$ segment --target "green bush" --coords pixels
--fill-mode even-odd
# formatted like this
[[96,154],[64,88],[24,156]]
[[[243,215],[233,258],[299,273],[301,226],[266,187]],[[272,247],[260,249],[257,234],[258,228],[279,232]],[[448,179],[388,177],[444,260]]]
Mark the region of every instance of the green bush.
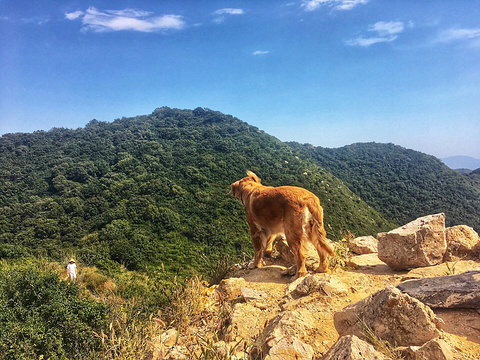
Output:
[[106,327],[107,321],[108,307],[101,303],[80,298],[78,285],[59,279],[59,269],[55,269],[47,263],[40,261],[25,260],[12,263],[0,260],[0,359],[37,359],[42,357],[51,359],[82,358],[100,349],[100,341],[92,336],[94,330],[98,332]]

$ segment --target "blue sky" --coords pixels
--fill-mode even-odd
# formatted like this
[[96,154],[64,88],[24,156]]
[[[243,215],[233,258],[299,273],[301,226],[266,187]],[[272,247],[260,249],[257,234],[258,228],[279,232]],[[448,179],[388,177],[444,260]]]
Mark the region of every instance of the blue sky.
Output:
[[327,147],[337,147],[357,142],[390,142],[440,157],[466,155],[480,158],[480,0],[398,0],[226,1],[204,0],[126,1],[122,0],[52,1],[0,0],[0,134],[50,129],[54,127],[79,128],[92,119],[111,121],[117,118],[148,114],[158,107],[190,108],[205,107],[235,116],[284,141],[294,141]]

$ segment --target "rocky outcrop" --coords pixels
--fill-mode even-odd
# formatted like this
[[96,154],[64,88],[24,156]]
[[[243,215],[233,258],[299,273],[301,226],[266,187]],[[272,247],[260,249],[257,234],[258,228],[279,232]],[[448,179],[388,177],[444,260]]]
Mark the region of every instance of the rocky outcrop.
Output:
[[444,340],[440,339],[434,339],[429,341],[420,347],[416,346],[411,346],[403,348],[398,349],[400,354],[404,360],[451,360],[454,358],[450,347]]
[[266,355],[266,359],[274,360],[293,359],[312,359],[314,354],[313,349],[310,345],[304,343],[297,338],[298,334],[303,334],[309,329],[314,328],[314,318],[309,310],[301,308],[293,311],[284,311],[270,321],[264,330],[262,336],[263,342],[261,346],[262,354]]
[[401,291],[417,299],[428,306],[435,308],[473,308],[480,309],[480,267],[478,270],[470,271],[457,275],[452,275],[414,280],[407,281],[397,286]]
[[366,254],[377,253],[378,251],[378,241],[375,237],[371,236],[361,236],[363,237],[359,237],[349,240],[349,245],[354,253],[360,255]]
[[395,270],[403,270],[418,267],[435,265],[441,263],[446,250],[445,227],[445,215],[442,213],[419,218],[403,226],[386,233],[381,233],[377,235],[378,243],[378,255],[379,259]]
[[362,339],[368,339],[366,334],[370,331],[380,338],[394,344],[406,346],[415,345],[419,346],[430,340],[438,337],[441,333],[442,321],[436,317],[430,308],[394,287],[388,287],[360,301],[346,307],[334,315],[334,324],[340,336],[347,335],[355,335]]
[[329,350],[320,360],[341,360],[345,359],[354,360],[363,360],[367,359],[372,360],[389,360],[386,356],[379,352],[375,350],[373,346],[353,335],[345,335],[340,338]]
[[346,296],[348,293],[348,289],[343,283],[327,274],[313,274],[296,280],[289,285],[286,291],[286,296],[290,296],[296,298],[314,293],[315,292],[319,292],[323,295],[328,296]]
[[459,225],[457,226],[447,228],[445,232],[446,234],[447,250],[445,254],[445,260],[452,260],[452,258],[478,258],[480,251],[480,239],[478,233],[471,227],[464,225]]

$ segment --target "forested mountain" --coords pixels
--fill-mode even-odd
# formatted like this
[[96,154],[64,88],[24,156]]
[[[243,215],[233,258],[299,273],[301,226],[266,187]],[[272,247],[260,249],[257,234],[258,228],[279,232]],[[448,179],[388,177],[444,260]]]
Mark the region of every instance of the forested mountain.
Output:
[[467,224],[480,232],[480,184],[476,177],[462,175],[444,165],[438,158],[392,144],[366,143],[359,143],[339,148],[326,148],[290,143],[293,149],[297,150],[317,161],[319,165],[339,178],[354,192],[370,205],[398,224],[404,224],[418,217],[434,213],[445,212],[447,225]]
[[231,116],[207,109],[181,110],[164,107],[155,110],[151,115],[118,119],[111,123],[93,120],[84,128],[73,130],[56,128],[46,132],[7,134],[0,138],[0,257],[16,257],[31,254],[60,260],[73,255],[87,265],[105,266],[112,260],[133,269],[159,268],[162,264],[167,274],[191,274],[192,269],[202,272],[208,271],[212,263],[225,255],[240,256],[252,246],[242,204],[229,193],[229,184],[245,176],[245,170],[255,171],[266,185],[297,185],[309,189],[319,196],[324,207],[326,227],[330,239],[338,239],[343,231],[364,235],[392,229],[395,225],[365,203],[339,180],[294,148]]

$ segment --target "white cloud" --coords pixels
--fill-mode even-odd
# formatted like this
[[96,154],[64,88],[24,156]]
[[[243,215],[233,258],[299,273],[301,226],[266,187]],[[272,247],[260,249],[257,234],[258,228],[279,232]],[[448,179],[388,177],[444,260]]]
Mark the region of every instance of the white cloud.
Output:
[[396,34],[403,32],[404,28],[404,23],[399,21],[393,22],[395,21],[387,22],[380,21],[370,26],[368,30],[369,31],[377,32],[379,36],[386,36]]
[[214,22],[219,24],[224,22],[225,20],[225,15],[243,15],[244,13],[243,9],[235,8],[224,8],[217,10],[212,14],[216,16],[214,20],[213,19]]
[[475,28],[471,29],[451,29],[442,31],[437,39],[441,42],[450,42],[458,40],[467,40],[480,39],[480,28]]
[[83,31],[90,30],[97,32],[128,30],[144,32],[153,32],[157,31],[182,28],[185,24],[181,16],[175,15],[152,16],[152,13],[147,11],[131,9],[117,10],[108,10],[100,11],[93,7],[89,7],[84,14],[81,10],[74,13],[65,14],[67,19],[74,20],[82,17]]
[[217,15],[222,15],[226,14],[233,15],[240,15],[244,14],[244,13],[243,9],[233,8],[225,8],[217,10],[212,14]]
[[359,37],[355,39],[347,40],[344,44],[351,46],[358,46],[367,47],[377,43],[388,42],[394,41],[397,37],[398,36],[392,36],[387,38],[385,37],[371,37],[369,38]]
[[76,11],[71,13],[67,13],[66,12],[65,17],[70,20],[74,20],[78,18],[84,14],[83,11]]
[[269,51],[255,51],[254,50],[253,55],[264,55],[269,53]]
[[350,10],[354,7],[358,5],[366,4],[370,1],[368,0],[339,0],[341,1],[336,1],[340,3],[340,4],[336,6],[336,9],[341,10]]
[[331,0],[303,0],[301,6],[305,8],[305,11],[313,11],[320,7],[322,4],[331,2]]
[[397,39],[399,34],[403,32],[405,28],[404,22],[396,21],[387,22],[379,21],[374,24],[369,26],[367,30],[370,32],[375,32],[376,36],[366,37],[361,36],[354,39],[349,40],[345,41],[345,44],[351,46],[358,46],[367,47],[379,43],[391,42]]
[[359,5],[368,3],[371,0],[302,0],[301,6],[307,11],[313,11],[319,8],[323,4],[328,5],[333,7],[337,10],[350,10],[356,6]]

